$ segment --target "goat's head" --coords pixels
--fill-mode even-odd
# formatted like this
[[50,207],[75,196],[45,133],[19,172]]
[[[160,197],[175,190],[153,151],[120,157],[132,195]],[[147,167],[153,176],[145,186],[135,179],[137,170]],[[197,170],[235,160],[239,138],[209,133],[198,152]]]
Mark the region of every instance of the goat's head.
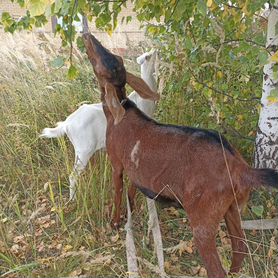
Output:
[[140,65],[144,64],[146,62],[154,64],[155,58],[156,60],[157,51],[155,50],[151,50],[151,51],[143,53],[141,56],[137,57],[136,62]]
[[82,35],[88,57],[93,67],[103,94],[107,105],[114,119],[115,124],[119,123],[125,114],[125,110],[121,105],[119,99],[121,100],[125,98],[125,91],[124,87],[127,82],[141,97],[146,99],[157,100],[159,99],[159,95],[153,92],[145,82],[141,78],[137,77],[130,73],[126,72],[122,58],[113,54],[101,45],[101,44],[94,36],[89,33]]
[[101,87],[104,87],[107,82],[117,87],[124,87],[126,82],[126,75],[124,66],[123,61],[121,57],[113,54],[108,50],[102,46],[100,42],[92,35],[89,33],[85,33],[83,36],[84,43],[86,48],[87,55],[94,69],[94,71],[97,77]]

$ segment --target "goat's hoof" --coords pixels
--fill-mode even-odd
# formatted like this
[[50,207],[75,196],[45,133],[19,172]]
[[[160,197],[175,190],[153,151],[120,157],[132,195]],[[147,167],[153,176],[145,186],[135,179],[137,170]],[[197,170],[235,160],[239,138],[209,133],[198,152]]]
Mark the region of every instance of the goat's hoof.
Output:
[[120,225],[119,222],[114,222],[113,220],[112,224],[112,228],[116,230],[119,230]]

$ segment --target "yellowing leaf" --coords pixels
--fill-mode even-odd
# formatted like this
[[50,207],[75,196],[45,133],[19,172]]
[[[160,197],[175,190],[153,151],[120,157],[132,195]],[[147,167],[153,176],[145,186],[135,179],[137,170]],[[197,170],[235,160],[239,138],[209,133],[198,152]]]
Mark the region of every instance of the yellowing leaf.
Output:
[[49,6],[55,1],[53,0],[29,0],[26,4],[26,8],[30,11],[30,15],[33,17],[34,16],[38,16],[44,14],[47,7],[48,6]]
[[213,0],[207,0],[207,6],[210,8],[212,6],[213,2]]
[[247,7],[249,3],[248,2],[250,1],[246,1],[243,7],[242,8],[242,12],[243,10],[244,14],[248,16],[250,13],[251,12],[249,12]]
[[68,78],[71,80],[75,79],[78,75],[79,73],[77,69],[72,65],[70,65],[68,72]]
[[276,89],[272,89],[268,97],[267,96],[268,101],[268,105],[270,105],[278,102],[278,89],[274,88]]
[[111,37],[113,33],[112,27],[111,29],[110,27],[107,31],[108,35]]
[[247,28],[245,24],[240,24],[239,29],[240,32],[244,32],[246,29]]
[[273,62],[278,63],[278,51],[277,51],[270,57],[270,61]]
[[222,77],[223,79],[223,73],[221,71],[217,71],[217,78],[221,79]]

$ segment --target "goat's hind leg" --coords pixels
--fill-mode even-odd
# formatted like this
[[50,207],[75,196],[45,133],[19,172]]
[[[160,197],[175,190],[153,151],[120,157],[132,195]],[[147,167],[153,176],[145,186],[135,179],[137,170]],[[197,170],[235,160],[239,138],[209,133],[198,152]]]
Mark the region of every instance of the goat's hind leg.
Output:
[[[215,201],[217,203],[213,195],[204,194],[202,199],[201,197],[193,203],[190,208],[186,209],[190,223],[193,233],[194,240],[207,271],[208,277],[213,278],[222,278],[226,277],[226,272],[223,268],[217,251],[216,242],[216,236],[219,224],[224,215],[228,208],[223,207],[220,203],[212,205],[211,201]],[[183,202],[185,209],[187,202],[187,197]]]
[[69,201],[75,200],[76,196],[76,185],[78,177],[79,177],[86,167],[89,160],[91,156],[92,155],[87,152],[76,152],[75,157],[75,161],[73,169],[69,177],[70,185],[69,190],[70,188],[70,194]]
[[208,277],[213,278],[222,278],[226,277],[226,273],[222,266],[217,252],[216,243],[215,239],[217,231],[217,225],[214,226],[210,223],[206,224],[203,222],[196,225],[198,226],[193,227],[193,236],[199,252],[205,265],[208,275]]
[[244,234],[242,228],[241,229],[240,214],[236,204],[234,202],[228,210],[225,216],[225,220],[230,238],[231,238],[232,248],[233,252],[232,257],[232,262],[230,270],[230,273],[237,273],[240,269],[243,260],[246,255],[247,251],[247,248]]

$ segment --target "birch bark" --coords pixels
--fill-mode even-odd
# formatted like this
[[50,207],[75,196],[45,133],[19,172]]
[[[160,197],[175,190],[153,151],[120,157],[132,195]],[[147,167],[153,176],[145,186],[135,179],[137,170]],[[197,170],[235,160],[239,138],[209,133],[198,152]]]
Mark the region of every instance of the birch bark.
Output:
[[[274,74],[274,68],[275,62],[269,60],[269,63],[264,66],[263,75],[263,85],[261,103],[262,107],[259,120],[255,146],[254,166],[257,168],[271,168],[278,169],[278,101],[271,102],[269,97],[271,97],[274,91],[278,90],[278,79],[277,74]],[[271,56],[278,51],[278,0],[276,0],[274,5],[271,8],[268,20],[267,41],[266,46],[269,51]]]

